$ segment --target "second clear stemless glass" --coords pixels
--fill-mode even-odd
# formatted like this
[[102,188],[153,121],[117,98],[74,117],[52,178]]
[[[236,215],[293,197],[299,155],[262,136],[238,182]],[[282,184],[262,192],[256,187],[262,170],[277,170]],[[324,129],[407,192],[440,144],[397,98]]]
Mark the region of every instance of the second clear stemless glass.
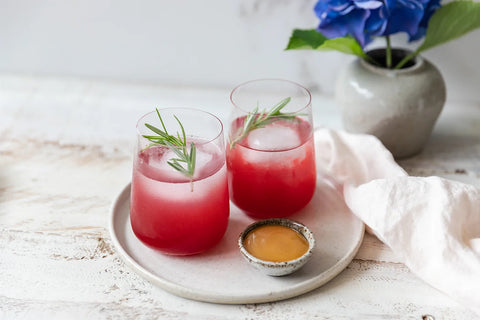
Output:
[[230,197],[233,203],[250,216],[256,218],[264,218],[285,217],[298,211],[308,204],[312,197],[316,186],[316,174],[311,97],[307,89],[291,81],[272,79],[250,81],[238,86],[231,92],[231,101],[233,105],[227,149],[227,162]]
[[[131,195],[130,218],[132,228],[137,238],[147,245],[167,254],[176,255],[188,255],[202,252],[212,247],[222,239],[227,227],[229,216],[229,201],[226,171],[223,126],[219,119],[211,114],[196,109],[168,108],[152,112],[142,117],[137,123],[137,142],[134,157]],[[181,158],[183,152],[189,157],[195,153],[193,175],[174,168],[176,159]],[[157,131],[166,131],[174,138],[185,142],[186,148],[156,143],[157,136],[163,136]],[[176,161],[181,167],[188,168],[186,161]],[[154,126],[157,130],[150,129],[145,124]],[[195,150],[193,153],[190,145],[193,141]]]

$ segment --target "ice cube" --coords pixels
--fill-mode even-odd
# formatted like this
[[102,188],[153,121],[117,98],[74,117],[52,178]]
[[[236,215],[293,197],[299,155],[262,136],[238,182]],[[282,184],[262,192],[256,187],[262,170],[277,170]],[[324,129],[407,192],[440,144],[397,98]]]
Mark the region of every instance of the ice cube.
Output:
[[148,165],[155,171],[155,176],[159,177],[163,181],[169,181],[173,182],[177,181],[181,181],[185,179],[182,173],[176,170],[167,163],[167,161],[173,158],[177,158],[176,154],[172,151],[168,149],[164,149],[164,153],[160,155],[150,156],[148,160]]
[[[176,159],[179,157],[171,150],[166,148],[149,150],[148,161],[148,169],[146,169],[151,177],[162,181],[173,182],[183,182],[187,179],[185,175],[168,164],[168,162],[172,162],[172,159]],[[212,166],[211,162],[213,158],[212,150],[208,149],[205,145],[201,145],[196,148],[196,158],[194,175],[194,179],[200,178],[205,176],[211,174]],[[185,162],[178,161],[179,165],[186,169],[187,167]],[[188,148],[188,152],[190,152],[190,148]]]
[[248,148],[242,148],[242,157],[247,161],[257,165],[268,166],[281,164],[288,167],[294,159],[303,159],[305,156],[305,148],[301,146],[302,141],[299,135],[295,129],[284,124],[275,124],[251,131],[247,139]]
[[263,128],[256,129],[250,132],[247,139],[247,143],[249,147],[254,149],[261,150],[273,150],[271,151],[290,149],[297,147],[301,144],[301,140],[296,130],[290,127],[279,125],[274,124]]
[[196,159],[195,166],[194,179],[198,179],[196,178],[201,177],[204,175],[204,171],[209,170],[209,165],[213,157],[212,153],[204,152],[201,148],[197,148],[196,153]]

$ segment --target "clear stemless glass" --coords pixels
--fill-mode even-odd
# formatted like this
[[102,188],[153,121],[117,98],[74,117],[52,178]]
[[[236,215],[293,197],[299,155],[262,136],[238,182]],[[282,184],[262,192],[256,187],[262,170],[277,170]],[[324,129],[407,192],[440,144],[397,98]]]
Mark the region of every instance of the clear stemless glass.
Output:
[[307,89],[291,81],[272,79],[250,81],[240,85],[231,92],[233,111],[231,116],[227,150],[227,162],[230,200],[252,218],[274,218],[288,216],[298,211],[308,204],[312,197],[316,186],[316,174],[311,97]]
[[[146,114],[137,122],[137,142],[134,156],[131,195],[130,217],[132,228],[137,238],[145,244],[166,254],[177,255],[188,255],[200,253],[212,247],[220,241],[226,230],[229,217],[229,202],[225,158],[223,126],[220,120],[212,114],[195,109],[179,108],[158,109],[162,123],[156,111]],[[151,142],[159,135],[150,129],[145,124],[154,126],[183,141],[181,122],[185,131],[186,147],[170,147]],[[193,175],[189,176],[173,167],[174,159],[179,158],[178,151],[185,152],[191,156],[191,145],[193,141],[195,149],[195,166]],[[186,169],[186,162],[175,161]]]

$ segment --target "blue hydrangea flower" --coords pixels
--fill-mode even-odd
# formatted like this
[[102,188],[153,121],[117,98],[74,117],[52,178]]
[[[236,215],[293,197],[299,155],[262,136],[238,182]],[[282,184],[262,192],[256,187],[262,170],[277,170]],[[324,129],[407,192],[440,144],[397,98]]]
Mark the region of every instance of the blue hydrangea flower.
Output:
[[328,38],[332,38],[341,37],[349,35],[353,37],[364,47],[376,36],[385,36],[400,32],[406,32],[409,36],[409,41],[417,40],[424,36],[429,19],[436,9],[440,7],[440,0],[319,0],[315,6],[314,10],[320,21],[317,30]]

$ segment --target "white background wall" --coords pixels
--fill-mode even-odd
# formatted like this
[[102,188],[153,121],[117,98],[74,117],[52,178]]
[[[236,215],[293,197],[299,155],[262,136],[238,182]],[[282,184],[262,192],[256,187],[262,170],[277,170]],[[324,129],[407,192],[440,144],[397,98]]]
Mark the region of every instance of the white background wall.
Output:
[[[145,0],[141,1],[125,0],[0,0],[0,72],[15,72],[35,74],[99,77],[123,80],[201,86],[232,87],[241,82],[255,78],[276,77],[287,78],[302,83],[311,89],[331,94],[338,69],[353,58],[336,52],[283,51],[293,28],[314,28],[318,22],[313,12],[314,0]],[[478,30],[458,40],[431,50],[424,55],[438,66],[447,81],[450,99],[459,99],[480,101],[480,31]],[[395,44],[404,46],[404,36],[394,38]]]

